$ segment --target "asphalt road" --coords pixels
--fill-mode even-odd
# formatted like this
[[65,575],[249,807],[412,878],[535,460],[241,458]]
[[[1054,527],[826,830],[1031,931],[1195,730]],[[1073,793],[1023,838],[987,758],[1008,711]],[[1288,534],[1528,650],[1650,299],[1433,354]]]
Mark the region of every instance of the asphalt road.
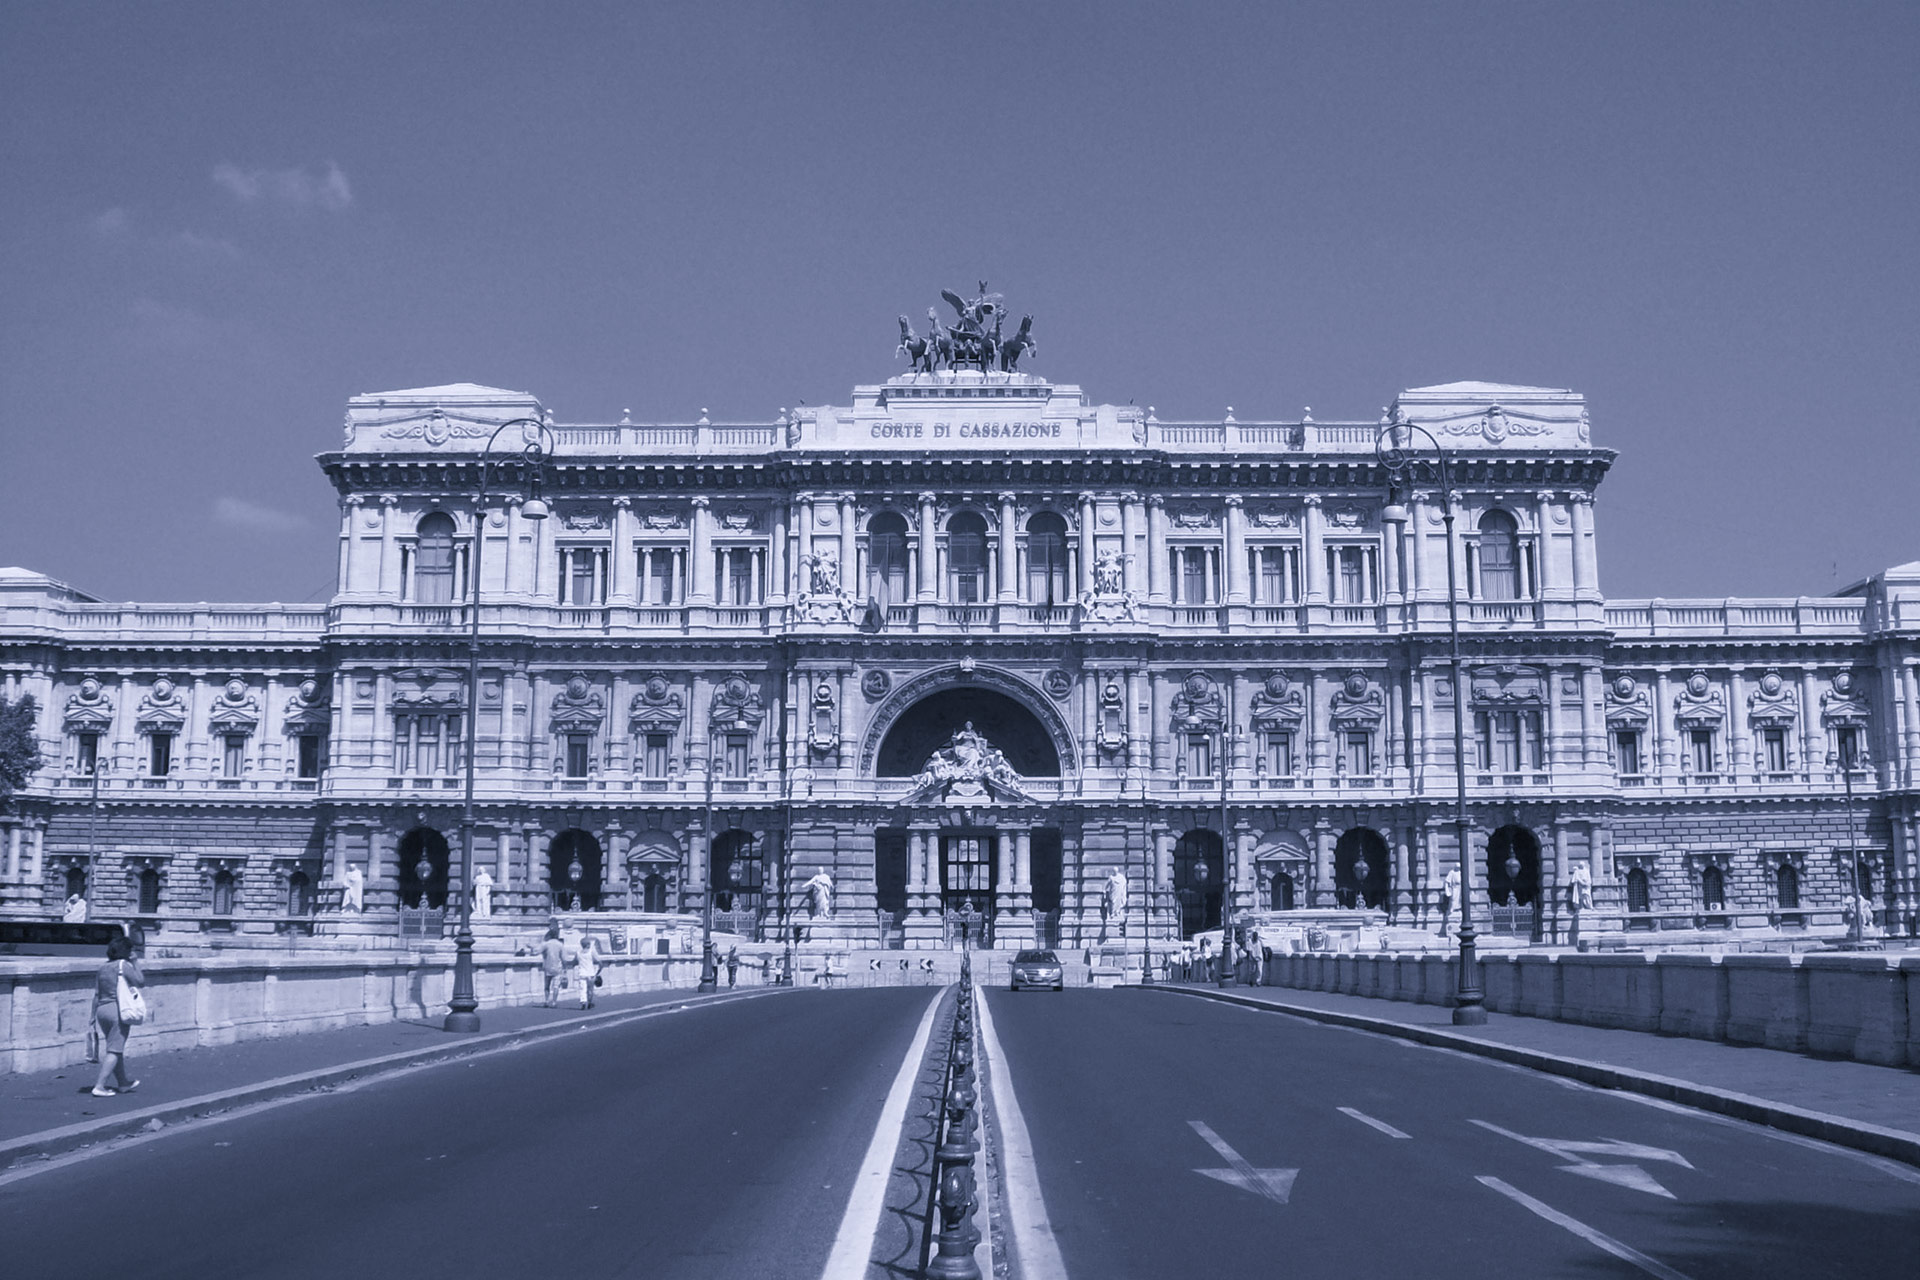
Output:
[[885,1098],[933,990],[897,988],[823,993],[799,992],[700,1008],[384,1080],[217,1124],[196,1125],[0,1188],[0,1275],[11,1277],[386,1277],[737,1278],[818,1280]]
[[[1067,1274],[1076,1277],[1642,1277],[1731,1278],[1911,1275],[1920,1251],[1920,1170],[1488,1062],[1369,1034],[1163,993],[1075,989],[1060,993],[990,991],[987,1003],[1030,1137],[1038,1179]],[[1610,1254],[1602,1239],[1639,1256]]]

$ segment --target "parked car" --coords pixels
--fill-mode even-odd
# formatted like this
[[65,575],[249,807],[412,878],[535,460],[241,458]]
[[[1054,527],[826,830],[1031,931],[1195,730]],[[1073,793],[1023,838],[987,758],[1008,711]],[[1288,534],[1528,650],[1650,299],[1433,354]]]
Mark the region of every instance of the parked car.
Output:
[[1010,968],[1011,990],[1018,991],[1025,987],[1037,987],[1059,991],[1064,989],[1064,969],[1056,953],[1050,950],[1027,950],[1017,953]]

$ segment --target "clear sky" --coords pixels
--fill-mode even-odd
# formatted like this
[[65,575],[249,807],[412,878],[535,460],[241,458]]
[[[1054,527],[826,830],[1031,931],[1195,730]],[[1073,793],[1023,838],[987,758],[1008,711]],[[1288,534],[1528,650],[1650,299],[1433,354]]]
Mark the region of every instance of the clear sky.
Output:
[[563,421],[771,418],[784,405],[833,402],[898,370],[896,320],[983,279],[1036,320],[1037,372],[1165,417],[1374,418],[1399,389],[1463,378],[1573,387],[1588,395],[1595,443],[1621,452],[1597,505],[1603,588],[1612,596],[1815,595],[1920,554],[1920,3],[1758,3],[862,4],[166,3],[0,0],[0,480],[0,562],[43,570],[108,600],[323,600],[331,588],[338,508],[311,455],[335,447],[348,395],[465,380],[534,392]]

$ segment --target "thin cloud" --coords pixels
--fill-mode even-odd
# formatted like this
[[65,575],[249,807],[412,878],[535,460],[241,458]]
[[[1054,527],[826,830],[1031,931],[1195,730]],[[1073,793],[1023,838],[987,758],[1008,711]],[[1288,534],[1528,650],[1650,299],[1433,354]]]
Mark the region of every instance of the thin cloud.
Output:
[[353,196],[347,177],[335,164],[329,163],[324,173],[313,174],[302,168],[243,170],[231,163],[222,163],[213,169],[212,180],[244,205],[276,204],[297,209],[317,208],[333,212],[345,210],[352,205]]
[[190,230],[184,230],[173,236],[173,243],[183,249],[199,254],[236,260],[244,256],[242,250],[232,242],[224,238],[202,235]]
[[294,532],[308,527],[308,521],[299,515],[271,508],[232,496],[222,496],[215,501],[212,513],[217,523],[254,532],[272,533]]
[[125,208],[113,207],[99,214],[90,220],[90,225],[95,234],[107,239],[122,239],[130,233],[132,224],[131,216]]

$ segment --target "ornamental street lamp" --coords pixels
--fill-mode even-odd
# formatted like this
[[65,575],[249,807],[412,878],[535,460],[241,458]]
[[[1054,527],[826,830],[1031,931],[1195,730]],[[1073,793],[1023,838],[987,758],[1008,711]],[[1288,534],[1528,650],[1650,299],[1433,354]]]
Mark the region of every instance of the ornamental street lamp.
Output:
[[[1221,775],[1221,846],[1223,866],[1221,899],[1221,941],[1217,985],[1221,990],[1234,984],[1231,966],[1232,946],[1230,924],[1234,875],[1233,861],[1229,848],[1230,834],[1228,777],[1230,764],[1228,721],[1224,718],[1217,731],[1219,742],[1219,764]],[[1229,700],[1229,718],[1232,705]]]
[[97,826],[99,803],[99,792],[102,773],[111,769],[111,760],[100,755],[96,738],[91,770],[88,833],[88,856],[82,875],[82,897],[87,906],[87,913],[90,917],[94,912],[91,878],[97,859]]
[[546,460],[553,452],[553,431],[540,418],[522,417],[503,422],[494,429],[482,453],[480,481],[475,495],[468,600],[468,662],[465,722],[464,788],[459,913],[453,986],[444,1028],[452,1032],[476,1032],[481,1028],[474,982],[471,884],[475,819],[475,779],[479,693],[480,601],[487,493],[494,463],[493,448],[503,432],[518,427],[526,441],[514,466],[526,468],[529,489],[520,511],[523,519],[538,521],[548,517],[549,507],[539,494]]
[[[1436,478],[1442,491],[1446,549],[1448,624],[1450,645],[1456,796],[1457,853],[1461,874],[1458,982],[1452,1020],[1455,1025],[1484,1025],[1487,1017],[1478,971],[1470,901],[1470,834],[1467,815],[1464,715],[1465,688],[1459,626],[1454,511],[1456,497],[1446,451],[1432,432],[1399,416],[1380,427],[1374,449],[1392,487],[1430,477]],[[1383,521],[1397,526],[1406,524],[1408,513],[1390,489],[1390,502],[1382,511]],[[1414,434],[1424,437],[1433,457],[1422,457],[1410,452]]]
[[1829,753],[1827,760],[1829,769],[1839,768],[1845,784],[1848,837],[1852,871],[1852,882],[1849,894],[1849,905],[1852,918],[1849,935],[1850,941],[1857,946],[1865,940],[1866,917],[1871,911],[1870,901],[1861,891],[1861,873],[1858,843],[1855,837],[1855,815],[1852,779],[1854,770],[1867,767],[1867,752],[1848,738],[1843,738],[1840,753]]
[[1143,846],[1143,868],[1141,897],[1142,905],[1142,985],[1152,985],[1154,981],[1152,973],[1152,960],[1150,940],[1151,930],[1151,892],[1153,845],[1153,834],[1151,828],[1145,830],[1146,839]]
[[702,993],[717,992],[717,973],[712,936],[715,887],[713,883],[714,860],[713,855],[714,812],[713,799],[714,776],[722,758],[716,753],[708,761],[705,783],[705,846],[704,853],[707,863],[704,879],[705,886],[702,931],[702,968],[697,990]]

